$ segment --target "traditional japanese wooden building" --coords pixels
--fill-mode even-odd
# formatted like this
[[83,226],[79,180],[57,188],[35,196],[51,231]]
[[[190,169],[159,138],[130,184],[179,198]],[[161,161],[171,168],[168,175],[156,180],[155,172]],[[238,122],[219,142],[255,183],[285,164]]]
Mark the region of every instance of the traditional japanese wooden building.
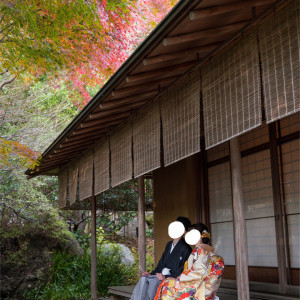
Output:
[[225,261],[225,270],[222,285],[223,290],[237,289],[238,299],[243,300],[249,299],[249,286],[252,297],[264,294],[265,299],[286,299],[299,294],[300,243],[299,238],[300,219],[299,150],[300,70],[299,1],[251,0],[181,0],[44,153],[39,168],[26,171],[28,176],[47,175],[59,175],[59,207],[66,209],[91,209],[95,213],[98,196],[104,191],[134,177],[140,179],[140,185],[145,174],[152,174],[154,183],[155,252],[158,259],[168,238],[166,227],[179,215],[188,216],[193,222],[200,221],[208,225],[212,235],[212,244]]

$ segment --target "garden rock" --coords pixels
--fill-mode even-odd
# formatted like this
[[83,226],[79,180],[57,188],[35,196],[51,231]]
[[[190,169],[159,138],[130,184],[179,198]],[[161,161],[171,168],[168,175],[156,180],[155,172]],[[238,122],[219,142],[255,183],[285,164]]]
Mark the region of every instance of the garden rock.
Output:
[[103,245],[102,246],[102,252],[104,255],[108,255],[114,251],[114,249],[117,249],[120,255],[121,261],[121,263],[128,265],[133,265],[135,261],[134,257],[132,253],[129,248],[125,245],[121,244],[105,244]]
[[0,284],[1,288],[0,295],[0,299],[24,299],[23,293],[28,289],[37,287],[40,283],[48,281],[52,262],[52,253],[55,251],[60,251],[64,250],[70,254],[80,255],[83,254],[83,249],[81,249],[77,241],[72,240],[62,241],[51,239],[41,235],[29,235],[24,237],[4,240],[0,241],[10,245],[5,252],[1,253],[0,270]]
[[69,240],[65,243],[64,248],[68,254],[74,254],[78,256],[82,256],[84,254],[84,250],[81,247],[78,241],[76,240]]

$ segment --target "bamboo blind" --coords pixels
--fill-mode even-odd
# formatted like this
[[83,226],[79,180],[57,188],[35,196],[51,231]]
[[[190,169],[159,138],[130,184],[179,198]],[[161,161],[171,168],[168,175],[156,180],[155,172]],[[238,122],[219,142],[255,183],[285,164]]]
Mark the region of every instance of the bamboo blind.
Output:
[[95,195],[99,194],[104,191],[108,189],[109,189],[109,142],[107,141],[103,143],[98,145],[95,149],[94,154],[94,162],[95,182]]
[[111,151],[111,175],[112,187],[116,186],[132,178],[132,128],[130,123],[126,127],[112,136],[110,141]]
[[77,195],[78,177],[78,161],[76,160],[70,164],[68,169],[69,169],[68,183],[69,191],[69,197],[70,205],[71,205],[76,201]]
[[134,164],[134,176],[137,177],[145,174],[155,169],[160,167],[160,115],[158,102],[149,108],[145,115],[140,116],[133,124],[133,142]]
[[93,173],[93,151],[88,151],[84,156],[80,158],[79,163],[79,200],[83,200],[88,198],[92,196]]
[[166,166],[167,166],[195,153],[200,151],[200,72],[197,70],[191,74],[181,83],[161,98],[161,113],[163,132],[164,162]]
[[300,110],[300,63],[299,48],[300,44],[299,15],[299,1],[291,1],[288,5],[273,15],[260,25],[259,29],[259,33],[263,78],[264,102],[265,106],[267,123],[269,123]]
[[203,101],[206,149],[210,148],[256,127],[261,124],[261,102],[258,49],[257,45],[256,32],[252,32],[239,40],[219,55],[212,59],[211,63],[207,64],[203,70]]
[[58,198],[59,208],[63,208],[66,207],[67,203],[67,199],[68,183],[68,170],[69,169],[65,168],[63,170],[59,172],[58,179]]

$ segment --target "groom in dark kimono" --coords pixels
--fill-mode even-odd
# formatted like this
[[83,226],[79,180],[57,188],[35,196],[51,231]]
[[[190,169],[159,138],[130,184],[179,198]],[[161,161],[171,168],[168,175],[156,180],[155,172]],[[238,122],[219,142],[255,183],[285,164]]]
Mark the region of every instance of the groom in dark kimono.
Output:
[[186,243],[183,237],[184,233],[188,230],[188,228],[191,224],[190,220],[185,217],[179,217],[175,220],[180,222],[184,225],[185,231],[182,236],[173,240],[167,243],[165,249],[159,262],[155,269],[149,274],[148,272],[144,272],[138,283],[135,288],[132,295],[131,300],[153,300],[155,296],[157,290],[160,284],[165,278],[170,277],[177,278],[183,271],[185,262],[188,258],[191,252],[192,252],[192,248]]

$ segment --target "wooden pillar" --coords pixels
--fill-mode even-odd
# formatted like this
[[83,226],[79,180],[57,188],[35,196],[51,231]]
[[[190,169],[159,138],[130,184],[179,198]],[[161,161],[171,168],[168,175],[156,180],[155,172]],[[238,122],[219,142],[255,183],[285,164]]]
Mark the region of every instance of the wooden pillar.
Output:
[[92,300],[96,300],[97,298],[97,255],[96,234],[96,198],[94,192],[94,170],[93,173],[93,183],[92,188],[91,209],[91,298]]
[[199,194],[199,205],[200,207],[196,209],[198,210],[199,208],[199,212],[196,214],[196,218],[197,222],[201,222],[207,225],[209,224],[209,205],[207,189],[208,189],[208,185],[207,162],[207,154],[206,152],[203,148],[199,154],[199,165],[198,169],[199,175],[198,185],[200,189]]
[[138,179],[138,237],[139,259],[139,274],[141,278],[143,272],[146,271],[146,255],[145,224],[145,193],[144,180],[144,176],[140,176]]
[[274,205],[275,219],[275,228],[276,236],[277,244],[276,242],[277,248],[278,268],[279,278],[280,292],[285,294],[287,284],[287,280],[288,276],[287,271],[286,257],[284,236],[283,217],[281,204],[280,187],[279,167],[278,158],[278,150],[276,136],[276,123],[270,123],[269,126],[270,152],[272,177],[273,201]]
[[241,156],[239,144],[238,137],[236,137],[230,140],[230,156],[231,166],[232,182],[233,204],[234,228],[235,245],[236,275],[238,298],[240,300],[250,300],[249,287],[248,269],[247,248],[247,243],[245,222],[244,211],[243,188],[242,183],[242,173]]

